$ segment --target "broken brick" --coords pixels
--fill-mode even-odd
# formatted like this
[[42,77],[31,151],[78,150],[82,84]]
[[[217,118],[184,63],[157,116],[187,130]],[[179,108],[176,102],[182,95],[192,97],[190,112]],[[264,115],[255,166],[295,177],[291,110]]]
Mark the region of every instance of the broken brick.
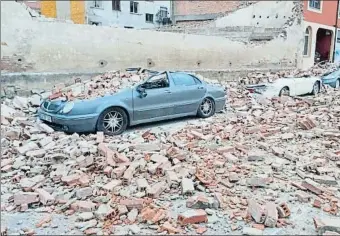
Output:
[[120,200],[120,205],[122,205],[126,206],[128,210],[134,209],[135,208],[139,210],[143,208],[144,201],[143,199],[139,199],[135,198],[137,199],[124,199]]
[[40,202],[44,205],[51,205],[55,203],[55,198],[49,193],[45,190],[43,189],[36,189],[35,192],[37,192],[39,194]]
[[258,204],[255,200],[249,199],[248,200],[248,211],[252,217],[255,221],[257,223],[264,223],[266,218],[266,213],[262,206]]
[[15,194],[14,195],[14,203],[15,205],[28,204],[35,203],[39,202],[39,195],[38,193],[30,192],[19,192]]
[[206,223],[208,222],[207,213],[203,210],[199,209],[197,210],[188,210],[185,212],[178,215],[178,222],[183,225],[189,224]]
[[274,203],[269,202],[265,205],[266,213],[266,218],[264,222],[265,226],[273,228],[274,227],[275,227],[278,220],[278,214],[276,206]]

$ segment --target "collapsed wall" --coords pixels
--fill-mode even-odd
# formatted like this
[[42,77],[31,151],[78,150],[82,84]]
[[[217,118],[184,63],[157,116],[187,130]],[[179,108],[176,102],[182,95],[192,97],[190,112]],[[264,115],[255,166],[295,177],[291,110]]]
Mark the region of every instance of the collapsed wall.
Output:
[[[301,60],[301,45],[303,38],[303,32],[301,24],[296,20],[287,28],[284,36],[279,36],[263,44],[255,44],[232,40],[222,37],[183,34],[145,30],[122,29],[106,27],[99,27],[88,25],[76,25],[67,23],[39,21],[36,17],[32,18],[26,9],[20,4],[13,1],[1,1],[1,20],[2,40],[1,44],[2,58],[2,72],[26,72],[87,73],[100,72],[134,66],[148,67],[158,70],[170,69],[175,70],[242,70],[256,68],[275,69],[285,67],[298,67]],[[245,11],[248,7],[239,10]],[[224,22],[228,22],[227,18]]]

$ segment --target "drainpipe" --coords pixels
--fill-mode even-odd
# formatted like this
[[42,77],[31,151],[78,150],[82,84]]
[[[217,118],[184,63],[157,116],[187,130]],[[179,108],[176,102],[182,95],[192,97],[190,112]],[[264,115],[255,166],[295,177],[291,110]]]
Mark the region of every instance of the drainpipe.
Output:
[[336,13],[335,28],[335,35],[333,49],[333,60],[331,61],[335,62],[335,52],[337,40],[337,30],[338,32],[337,28],[338,24],[336,23],[338,23],[338,19],[339,5],[339,0],[337,0],[337,9]]
[[171,10],[171,20],[173,25],[176,24],[175,19],[175,0],[171,0],[170,4]]

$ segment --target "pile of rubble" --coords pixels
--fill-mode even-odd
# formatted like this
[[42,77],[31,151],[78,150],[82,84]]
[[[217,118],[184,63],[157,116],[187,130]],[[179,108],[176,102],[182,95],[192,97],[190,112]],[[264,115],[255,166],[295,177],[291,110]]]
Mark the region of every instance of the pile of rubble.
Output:
[[260,72],[250,73],[245,77],[240,79],[240,83],[248,85],[249,84],[255,84],[271,82],[275,81],[276,79],[283,78],[294,77],[299,78],[315,76],[321,76],[325,74],[325,73],[332,72],[339,68],[339,64],[323,62],[313,66],[313,67],[307,70],[299,70],[301,69],[283,71],[277,72],[270,72],[264,73]]
[[[63,213],[67,216],[76,215],[77,221],[69,234],[79,230],[86,234],[125,234],[172,233],[223,234],[240,231],[248,235],[259,235],[273,228],[285,230],[298,226],[304,222],[297,220],[301,207],[324,211],[327,217],[312,219],[319,235],[340,233],[339,211],[340,207],[339,181],[340,177],[340,91],[329,90],[315,97],[303,98],[293,98],[287,97],[255,100],[237,86],[229,86],[229,105],[233,111],[216,115],[208,119],[196,121],[177,131],[157,128],[148,130],[138,130],[118,136],[110,137],[101,133],[86,135],[68,135],[56,131],[26,114],[33,112],[38,103],[31,98],[27,100],[17,97],[1,105],[1,132],[2,212],[27,212],[32,209],[45,212]],[[141,75],[124,75],[120,81],[108,79],[120,72],[114,72],[92,80],[84,91],[74,89],[68,98],[103,94],[93,90],[100,87],[109,92],[114,92],[118,87],[140,81]],[[50,217],[38,221],[36,227],[48,227],[51,221]],[[25,234],[34,234],[34,229],[26,229]],[[2,228],[2,236],[7,232],[7,228]],[[61,94],[61,88],[56,88],[57,93]]]

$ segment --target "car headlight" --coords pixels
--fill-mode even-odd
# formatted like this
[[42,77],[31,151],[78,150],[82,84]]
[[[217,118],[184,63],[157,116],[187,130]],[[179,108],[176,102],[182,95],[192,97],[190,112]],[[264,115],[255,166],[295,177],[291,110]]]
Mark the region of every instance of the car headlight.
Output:
[[73,108],[74,106],[74,102],[69,102],[67,103],[66,103],[61,112],[61,113],[65,114],[70,112]]

